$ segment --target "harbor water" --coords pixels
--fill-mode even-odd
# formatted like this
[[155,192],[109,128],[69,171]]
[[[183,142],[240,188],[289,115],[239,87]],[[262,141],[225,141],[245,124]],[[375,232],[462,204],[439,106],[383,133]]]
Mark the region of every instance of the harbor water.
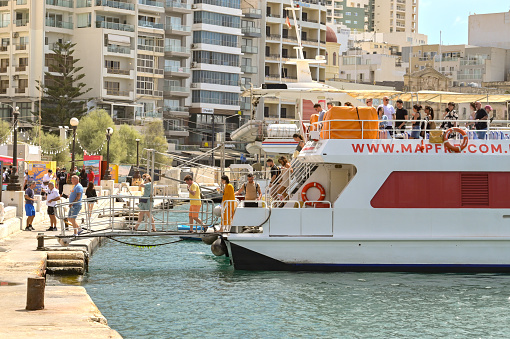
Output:
[[[399,273],[348,273],[256,272],[234,271],[225,257],[215,257],[208,246],[200,242],[185,241],[174,244],[145,249],[109,241],[94,254],[90,262],[90,270],[83,283],[89,294],[108,321],[109,325],[126,338],[303,338],[332,337],[353,338],[424,337],[497,338],[510,337],[508,309],[510,305],[510,277],[506,275],[411,274]],[[168,237],[151,241],[165,242]]]

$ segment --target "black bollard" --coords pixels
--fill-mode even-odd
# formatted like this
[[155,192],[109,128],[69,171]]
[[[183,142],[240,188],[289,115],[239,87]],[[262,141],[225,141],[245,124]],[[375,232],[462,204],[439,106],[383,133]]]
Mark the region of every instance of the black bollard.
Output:
[[44,248],[44,233],[38,233],[37,238],[36,236],[37,242],[37,250],[43,250]]
[[34,278],[28,278],[27,283],[27,297],[26,310],[40,310],[44,309],[44,303],[45,281],[45,277],[36,277]]

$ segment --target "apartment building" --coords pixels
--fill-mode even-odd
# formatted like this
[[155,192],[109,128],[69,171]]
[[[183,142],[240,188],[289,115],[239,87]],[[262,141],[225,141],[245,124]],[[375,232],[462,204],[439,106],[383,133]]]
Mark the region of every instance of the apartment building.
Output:
[[490,47],[482,47],[466,45],[439,45],[426,45],[404,48],[403,56],[403,60],[407,61],[409,57],[408,50],[412,48],[410,63],[411,72],[415,72],[430,67],[450,78],[450,86],[454,87],[459,86],[475,86],[480,87],[483,82],[488,82],[505,81],[509,67],[509,50],[500,48]]
[[[36,80],[44,81],[44,72],[50,71],[54,60],[52,50],[57,42],[76,42],[74,57],[81,61],[76,65],[82,67],[83,81],[91,89],[83,99],[88,100],[88,106],[102,108],[108,111],[117,123],[141,124],[148,119],[164,119],[168,131],[183,124],[180,119],[188,116],[186,99],[190,96],[189,85],[189,51],[186,47],[191,33],[188,24],[192,8],[184,2],[171,0],[165,2],[146,0],[13,0],[0,2],[0,37],[2,41],[0,52],[0,101],[17,104],[21,109],[22,116],[29,116],[39,95],[36,85]],[[166,137],[184,137],[187,132],[180,130],[175,133],[169,132]]]
[[227,117],[236,118],[239,125],[238,113],[240,109],[240,81],[243,70],[249,70],[249,65],[241,65],[241,38],[242,34],[241,23],[242,12],[241,7],[241,0],[194,0],[193,11],[192,42],[191,46],[192,54],[192,82],[191,86],[192,98],[190,112],[190,134],[187,143],[209,146],[217,132],[223,132],[226,127]]
[[468,44],[470,45],[486,47],[493,47],[510,49],[510,11],[506,12],[483,14],[474,14],[469,16],[468,23]]
[[368,0],[326,0],[327,16],[327,20],[328,24],[333,24],[335,25],[340,24],[344,25],[353,32],[371,31],[371,27],[369,27],[370,17],[371,12],[370,5],[372,1]]
[[[261,39],[259,49],[264,51],[264,62],[263,71],[265,83],[292,82],[297,81],[297,69],[295,65],[285,63],[290,59],[297,57],[296,47],[298,47],[298,41],[295,31],[296,23],[291,12],[286,9],[290,7],[289,2],[284,0],[267,0],[263,12],[261,25],[265,26],[265,39]],[[308,59],[314,59],[318,56],[326,57],[326,2],[322,0],[303,0],[299,2],[300,8],[296,13],[296,18],[301,28],[301,38],[304,57]],[[283,102],[279,100],[266,99],[262,105],[263,109],[262,116],[258,116],[259,120],[263,116],[266,120],[297,119],[295,102]],[[312,79],[323,83],[326,78],[326,64],[311,64]],[[291,25],[290,29],[286,24],[287,16]]]

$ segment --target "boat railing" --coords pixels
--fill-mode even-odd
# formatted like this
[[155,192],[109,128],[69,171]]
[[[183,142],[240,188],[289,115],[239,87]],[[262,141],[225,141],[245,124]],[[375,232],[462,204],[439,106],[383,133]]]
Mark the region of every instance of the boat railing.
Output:
[[[403,129],[396,128],[394,121],[382,120],[359,120],[335,119],[324,121],[330,123],[326,125],[318,122],[308,125],[307,140],[328,139],[409,139],[413,137],[412,132],[417,130],[412,128],[413,120],[407,120]],[[507,120],[483,120],[477,121],[470,119],[446,120],[429,120],[421,119],[419,126],[420,139],[428,139],[431,131],[445,131],[451,126],[465,130],[469,139],[480,139],[483,134],[485,140],[493,140],[510,139],[510,126]],[[476,123],[487,123],[487,128],[482,130],[478,130],[474,127]],[[433,122],[437,128],[425,128]],[[452,137],[459,139],[461,136],[457,134]],[[340,124],[344,127],[339,128],[334,127]],[[487,133],[476,133],[485,131]]]
[[[141,212],[145,212],[144,218],[139,226],[139,230],[151,231],[153,225],[157,232],[177,231],[179,225],[189,226],[189,206],[190,200],[199,200],[202,204],[198,215],[204,225],[211,226],[217,219],[213,213],[215,203],[209,199],[189,199],[170,196],[153,196],[149,197],[126,195],[112,195],[96,198],[82,199],[81,203],[82,207],[80,211],[76,216],[76,222],[86,236],[101,231],[128,230],[133,231]],[[60,222],[61,230],[61,236],[73,236],[73,227],[68,220],[70,207],[74,203],[65,202],[56,204],[55,215]],[[140,210],[140,203],[149,203],[142,207],[148,210]]]
[[297,200],[275,200],[271,202],[270,207],[273,208],[302,208],[301,203],[303,203]]

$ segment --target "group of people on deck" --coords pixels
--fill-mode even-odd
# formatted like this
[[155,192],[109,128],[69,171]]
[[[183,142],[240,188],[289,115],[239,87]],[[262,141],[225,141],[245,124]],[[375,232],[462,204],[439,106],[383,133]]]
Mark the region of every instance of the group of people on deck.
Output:
[[[377,107],[377,111],[379,122],[379,128],[388,130],[390,134],[397,133],[404,133],[406,128],[407,123],[411,123],[411,128],[410,139],[415,139],[426,138],[426,133],[433,130],[438,129],[435,121],[434,109],[430,106],[425,106],[425,108],[418,104],[413,105],[412,112],[409,114],[407,110],[403,108],[403,102],[400,98],[396,102],[397,109],[390,105],[388,97],[384,97],[381,105]],[[472,111],[469,117],[470,122],[466,123],[465,127],[476,130],[477,139],[485,139],[487,131],[489,115],[493,109],[489,104],[482,108],[480,100],[469,104]],[[441,123],[439,129],[444,130],[454,127],[459,127],[458,121],[459,117],[455,102],[449,102],[443,114]],[[366,99],[366,106],[372,106],[373,99]]]

